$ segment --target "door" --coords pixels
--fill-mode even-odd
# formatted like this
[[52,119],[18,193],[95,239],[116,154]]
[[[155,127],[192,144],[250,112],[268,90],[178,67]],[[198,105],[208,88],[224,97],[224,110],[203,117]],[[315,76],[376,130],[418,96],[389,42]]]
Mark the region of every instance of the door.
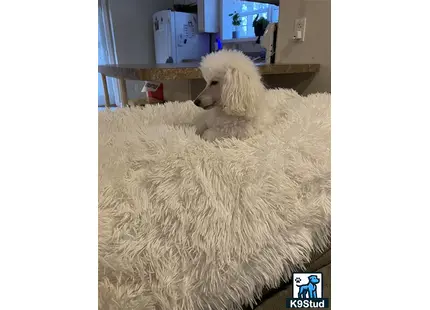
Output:
[[174,27],[173,29],[174,21],[174,17],[171,11],[167,10],[158,12],[153,15],[153,21],[154,41],[156,64],[163,64],[175,61],[176,57],[174,49]]

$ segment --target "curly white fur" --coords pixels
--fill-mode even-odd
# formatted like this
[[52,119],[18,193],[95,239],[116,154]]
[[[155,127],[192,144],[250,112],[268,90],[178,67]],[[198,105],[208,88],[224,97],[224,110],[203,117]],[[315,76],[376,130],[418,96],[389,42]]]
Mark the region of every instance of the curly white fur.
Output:
[[279,90],[272,90],[266,89],[261,80],[261,76],[258,69],[252,61],[240,51],[228,50],[223,50],[210,54],[203,58],[200,68],[207,85],[200,95],[194,101],[196,105],[208,110],[200,115],[196,120],[197,133],[207,140],[212,141],[217,139],[233,137],[244,139],[260,133],[276,120],[276,108],[282,104],[279,100],[286,100],[290,98],[286,92],[284,96],[279,96]]
[[101,112],[99,118],[99,307],[104,310],[168,310],[239,309],[243,305],[253,303],[264,287],[276,287],[282,278],[288,279],[292,272],[308,261],[312,252],[328,245],[330,232],[330,96],[321,94],[287,100],[293,93],[286,90],[273,93],[282,115],[276,124],[261,134],[245,140],[225,139],[209,143],[194,133],[193,118],[203,112],[191,102],[167,103],[163,106],[125,109]]

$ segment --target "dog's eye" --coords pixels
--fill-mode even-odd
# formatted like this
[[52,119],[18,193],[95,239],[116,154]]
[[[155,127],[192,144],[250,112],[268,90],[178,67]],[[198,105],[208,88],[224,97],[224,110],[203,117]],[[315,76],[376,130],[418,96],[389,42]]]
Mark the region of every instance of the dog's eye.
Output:
[[210,84],[210,86],[213,86],[218,84],[218,81],[212,81]]

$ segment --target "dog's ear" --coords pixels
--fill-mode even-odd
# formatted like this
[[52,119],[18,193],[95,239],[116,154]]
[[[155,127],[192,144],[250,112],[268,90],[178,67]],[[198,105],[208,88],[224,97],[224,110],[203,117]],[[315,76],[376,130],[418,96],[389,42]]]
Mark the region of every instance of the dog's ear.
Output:
[[257,114],[257,101],[261,95],[264,88],[262,86],[261,81],[255,81],[255,80],[233,68],[229,68],[226,72],[223,82],[221,98],[224,110],[227,114],[237,116],[247,116],[252,117]]

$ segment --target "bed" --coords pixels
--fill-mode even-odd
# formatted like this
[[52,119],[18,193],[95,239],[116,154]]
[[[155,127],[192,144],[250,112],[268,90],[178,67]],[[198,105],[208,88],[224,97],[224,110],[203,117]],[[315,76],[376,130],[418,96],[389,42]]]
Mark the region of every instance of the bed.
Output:
[[[99,309],[246,309],[260,304],[259,309],[271,309],[274,298],[282,301],[288,293],[289,282],[293,272],[300,270],[316,271],[324,267],[329,281],[330,243],[330,194],[331,188],[330,145],[330,94],[315,94],[305,97],[297,96],[282,107],[283,114],[269,131],[243,141],[233,139],[211,142],[203,141],[195,132],[193,120],[201,111],[190,102],[168,102],[163,105],[99,111]],[[321,267],[321,256],[325,263]]]

